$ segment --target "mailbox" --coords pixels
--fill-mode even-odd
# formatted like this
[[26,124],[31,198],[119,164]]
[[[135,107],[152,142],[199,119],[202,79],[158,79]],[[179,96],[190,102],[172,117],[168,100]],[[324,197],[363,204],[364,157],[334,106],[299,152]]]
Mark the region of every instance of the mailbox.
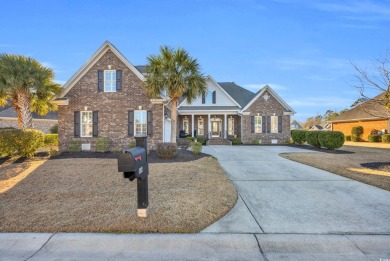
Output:
[[142,147],[137,147],[127,150],[119,156],[118,161],[118,172],[124,172],[124,178],[128,178],[132,181],[136,178],[143,180],[147,177],[148,173],[148,168],[146,150]]

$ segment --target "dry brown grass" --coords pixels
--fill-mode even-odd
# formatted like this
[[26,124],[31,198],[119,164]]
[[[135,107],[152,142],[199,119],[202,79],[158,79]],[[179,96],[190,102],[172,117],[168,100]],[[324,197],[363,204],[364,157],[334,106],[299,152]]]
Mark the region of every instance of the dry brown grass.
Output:
[[385,149],[361,147],[344,146],[340,150],[336,150],[334,153],[324,150],[317,152],[293,153],[285,153],[281,154],[282,157],[308,165],[334,173],[339,175],[390,191],[390,173],[387,167],[390,163],[390,149]]
[[200,231],[226,214],[234,205],[237,199],[237,192],[216,160],[210,157],[206,157],[193,161],[177,163],[156,163],[150,164],[149,187],[149,218],[137,218],[136,187],[136,181],[131,182],[123,178],[121,173],[117,172],[117,159],[72,158],[66,159],[51,159],[45,163],[14,187],[6,192],[0,194],[0,232],[134,232],[145,233],[149,232],[170,233],[192,233]]

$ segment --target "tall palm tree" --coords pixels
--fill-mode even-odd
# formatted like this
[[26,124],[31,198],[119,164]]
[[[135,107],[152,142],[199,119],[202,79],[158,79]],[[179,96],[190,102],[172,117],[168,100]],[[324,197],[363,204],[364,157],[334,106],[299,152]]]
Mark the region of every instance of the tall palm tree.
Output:
[[172,108],[171,109],[171,142],[176,143],[177,108],[179,99],[182,98],[186,99],[188,103],[191,103],[194,99],[202,94],[206,89],[206,79],[200,71],[200,66],[196,60],[189,56],[188,52],[181,48],[176,49],[176,50],[167,46],[160,46],[160,55],[151,55],[147,58],[148,62],[146,69],[146,78],[145,87],[147,95],[151,98],[159,96],[164,90],[171,101]]
[[37,61],[35,59],[19,55],[4,54],[0,54],[0,106],[4,106],[8,103],[11,102],[18,114],[18,128],[21,129],[32,128],[32,112],[35,112],[40,115],[44,115],[51,111],[58,109],[51,101],[54,95],[59,94],[61,90],[61,88],[59,84],[54,83],[54,74],[52,69],[43,66]]

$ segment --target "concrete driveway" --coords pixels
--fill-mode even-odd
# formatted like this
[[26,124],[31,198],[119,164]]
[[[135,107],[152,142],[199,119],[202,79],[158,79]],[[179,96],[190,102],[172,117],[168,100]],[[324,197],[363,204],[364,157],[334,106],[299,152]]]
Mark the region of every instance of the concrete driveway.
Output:
[[305,152],[305,150],[284,146],[205,146],[204,152],[214,155],[228,174],[238,191],[239,197],[236,205],[227,215],[198,234],[149,234],[145,235],[84,233],[0,233],[0,261],[5,260],[355,260],[390,260],[390,192],[383,190],[285,159],[277,155],[282,152]]

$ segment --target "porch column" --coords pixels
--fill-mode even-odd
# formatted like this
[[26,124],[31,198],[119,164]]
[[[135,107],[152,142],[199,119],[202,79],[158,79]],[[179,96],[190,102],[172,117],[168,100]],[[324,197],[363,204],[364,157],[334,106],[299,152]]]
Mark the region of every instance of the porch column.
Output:
[[224,117],[224,139],[227,139],[227,115],[225,112]]
[[194,114],[191,114],[192,118],[192,135],[190,136],[194,137]]
[[208,114],[208,134],[207,135],[210,140],[210,133],[211,129],[210,116],[212,115]]

